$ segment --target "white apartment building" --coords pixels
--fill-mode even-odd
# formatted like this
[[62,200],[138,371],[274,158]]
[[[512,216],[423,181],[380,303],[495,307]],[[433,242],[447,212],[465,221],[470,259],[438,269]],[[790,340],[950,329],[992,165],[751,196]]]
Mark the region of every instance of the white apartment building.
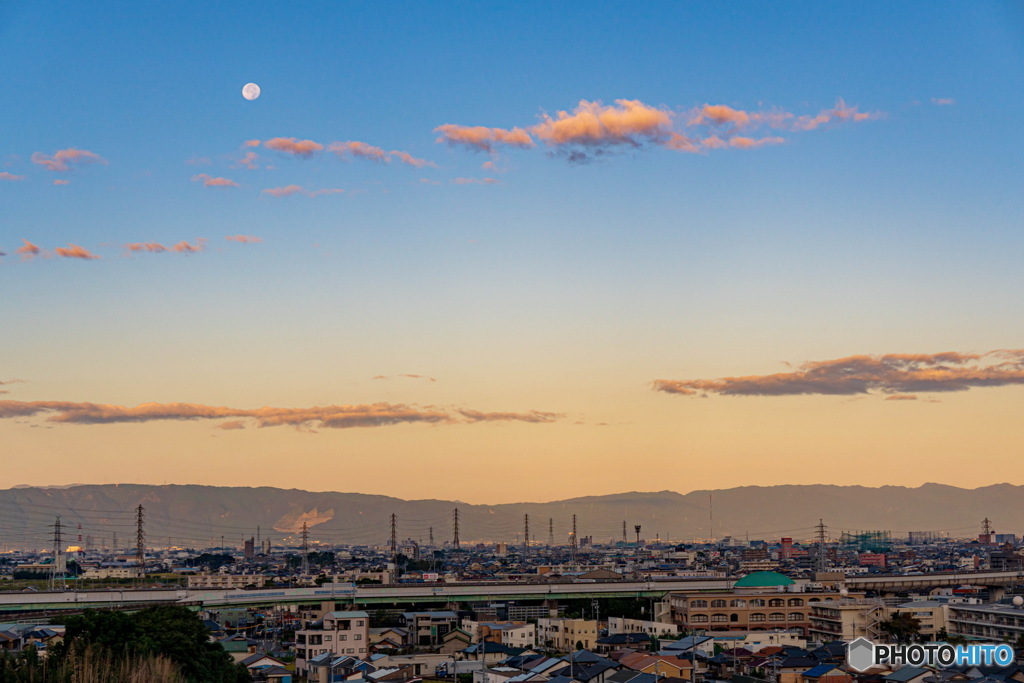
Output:
[[541,618],[536,622],[537,646],[548,647],[564,652],[571,652],[577,650],[577,643],[582,644],[582,649],[591,649],[595,647],[598,635],[598,622],[594,620],[559,618]]
[[308,624],[305,628],[296,631],[296,673],[306,675],[306,662],[315,656],[329,652],[338,655],[346,655],[364,659],[368,658],[370,617],[366,611],[333,611],[327,613],[319,620]]

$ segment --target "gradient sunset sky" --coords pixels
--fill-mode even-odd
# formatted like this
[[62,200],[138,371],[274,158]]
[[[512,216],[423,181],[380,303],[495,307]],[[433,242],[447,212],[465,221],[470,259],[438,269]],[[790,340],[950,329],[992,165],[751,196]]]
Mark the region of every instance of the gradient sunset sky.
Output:
[[[676,491],[789,482],[883,485],[1024,483],[1024,29],[1024,5],[1015,2],[687,3],[65,3],[17,0],[0,5],[0,399],[0,485],[122,482],[277,486],[496,503],[642,490]],[[250,80],[263,89],[255,102],[240,95]]]

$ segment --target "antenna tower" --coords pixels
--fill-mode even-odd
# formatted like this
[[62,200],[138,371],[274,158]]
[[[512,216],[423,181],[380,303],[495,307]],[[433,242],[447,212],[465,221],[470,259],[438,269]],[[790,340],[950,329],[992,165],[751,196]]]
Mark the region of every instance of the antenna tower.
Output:
[[633,526],[636,536],[636,546],[638,550],[641,544],[640,543],[640,539],[641,525],[637,524]]
[[549,518],[549,537],[548,544],[549,548],[554,546],[553,518]]
[[392,562],[397,565],[397,555],[398,551],[397,538],[397,521],[396,514],[392,512],[390,519],[390,553]]
[[302,546],[302,553],[301,562],[302,574],[307,575],[309,574],[309,563],[308,528],[307,523],[304,521],[301,534]]
[[144,516],[144,508],[140,503],[136,509],[137,514],[136,523],[137,527],[136,534],[136,563],[139,569],[139,574],[141,578],[145,573],[145,551]]
[[54,532],[53,539],[53,563],[51,567],[49,586],[50,590],[59,590],[63,591],[65,589],[66,563],[63,546],[61,517],[57,515],[53,527]]
[[453,546],[456,551],[460,549],[459,522],[459,510],[456,506],[453,513]]
[[578,547],[577,538],[577,517],[574,513],[572,517],[572,531],[570,539],[570,548],[573,561],[575,561]]

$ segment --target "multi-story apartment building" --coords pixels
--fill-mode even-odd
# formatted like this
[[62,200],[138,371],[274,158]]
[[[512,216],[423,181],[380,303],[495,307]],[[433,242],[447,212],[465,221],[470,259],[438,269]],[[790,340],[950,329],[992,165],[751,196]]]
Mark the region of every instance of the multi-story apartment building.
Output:
[[1024,607],[1004,604],[948,604],[949,633],[973,639],[980,639],[998,642],[1008,641],[1013,642],[1024,633]]
[[411,641],[413,645],[434,647],[441,644],[445,635],[454,629],[458,627],[458,615],[453,611],[443,611],[405,612],[400,615],[401,626],[409,631]]
[[499,621],[489,622],[464,619],[461,628],[471,635],[471,641],[475,643],[482,639],[488,642],[499,643],[509,647],[527,649],[536,646],[536,625],[522,621]]
[[810,608],[810,637],[825,642],[840,640],[848,641],[861,637],[880,640],[883,636],[879,625],[889,617],[889,610],[881,600],[855,599],[846,599],[814,603]]
[[334,611],[325,613],[323,617],[317,621],[309,623],[305,628],[296,631],[296,672],[306,676],[306,662],[316,656],[329,652],[339,655],[346,655],[364,659],[368,657],[369,635],[369,614],[364,611]]
[[542,618],[537,620],[537,645],[565,652],[575,651],[580,644],[583,649],[591,649],[595,647],[598,634],[598,624],[596,620],[560,618]]
[[678,624],[617,617],[608,617],[608,634],[633,633],[643,633],[660,638],[669,638],[678,637],[681,633],[681,629]]
[[262,575],[248,574],[238,574],[202,573],[204,574],[188,575],[187,580],[187,588],[206,589],[232,589],[243,588],[247,586],[262,587],[266,581],[266,577]]
[[779,573],[767,571],[749,574],[736,582],[731,591],[682,593],[670,593],[671,620],[683,629],[728,630],[748,631],[782,629],[798,629],[806,636],[811,629],[810,610],[815,604],[837,602],[840,598],[839,592],[820,590],[801,591],[793,580]]

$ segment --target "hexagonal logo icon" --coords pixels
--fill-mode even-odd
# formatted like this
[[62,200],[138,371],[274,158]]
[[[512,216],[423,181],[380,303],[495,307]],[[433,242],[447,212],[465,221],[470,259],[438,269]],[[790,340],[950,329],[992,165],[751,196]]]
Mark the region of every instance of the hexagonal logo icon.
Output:
[[850,667],[858,671],[865,671],[874,665],[874,646],[872,642],[860,636],[848,645],[847,660]]

